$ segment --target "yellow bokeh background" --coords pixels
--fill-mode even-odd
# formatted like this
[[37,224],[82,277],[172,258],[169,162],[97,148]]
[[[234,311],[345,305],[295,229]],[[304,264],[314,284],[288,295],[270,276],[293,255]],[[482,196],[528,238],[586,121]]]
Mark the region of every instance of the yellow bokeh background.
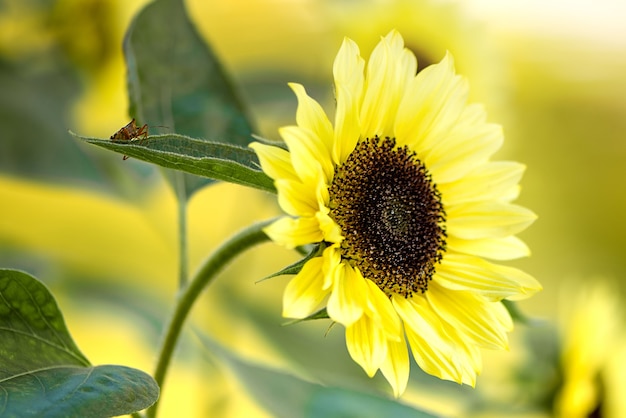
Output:
[[[454,55],[457,70],[470,80],[471,100],[485,103],[492,121],[503,124],[507,140],[497,158],[518,160],[527,165],[519,203],[537,212],[539,221],[521,235],[533,252],[530,258],[513,262],[539,279],[545,290],[519,306],[526,314],[552,324],[569,320],[562,307],[577,301],[562,294],[606,279],[620,302],[624,291],[626,235],[626,195],[623,184],[626,176],[626,54],[626,7],[613,1],[529,2],[392,0],[344,1],[318,0],[235,0],[231,2],[192,0],[185,2],[193,22],[221,59],[250,108],[262,136],[277,139],[276,127],[295,122],[295,101],[285,83],[301,81],[332,115],[332,61],[344,35],[356,40],[365,57],[382,35],[397,27],[422,65],[439,61],[448,49]],[[97,289],[130,288],[162,322],[172,308],[177,290],[178,261],[175,195],[157,173],[138,178],[135,172],[150,169],[141,162],[115,157],[110,160],[127,186],[119,194],[46,178],[16,175],[0,165],[0,246],[2,267],[27,267],[50,287],[57,298],[74,339],[93,364],[122,364],[152,372],[159,329],[143,315],[97,293],[81,299],[74,282],[82,276]],[[59,56],[73,69],[81,90],[68,108],[68,129],[86,136],[107,138],[129,120],[122,41],[127,26],[146,0],[59,0],[50,8],[37,1],[3,0],[0,4],[0,58],[28,72],[46,71],[49,62],[38,57]],[[329,376],[285,353],[277,334],[297,332],[281,325],[281,295],[288,278],[256,281],[297,259],[296,255],[268,243],[246,254],[226,270],[196,304],[190,323],[244,358],[292,372],[321,383],[366,389],[371,382],[352,364],[348,375]],[[228,369],[211,364],[194,332],[187,332],[163,392],[160,416],[269,416]],[[188,206],[189,266],[192,273],[218,244],[244,226],[280,214],[273,196],[234,185],[216,184],[198,191]],[[510,371],[529,357],[524,338],[529,326],[520,325],[513,334],[509,353],[484,353],[485,370],[474,393],[452,385],[425,391],[429,380],[413,380],[403,401],[457,417],[487,390],[515,392]],[[302,353],[320,361],[334,353],[349,363],[340,331],[323,338],[328,324],[302,324],[311,351]],[[520,416],[551,416],[550,406],[519,407]],[[612,370],[626,370],[623,353],[610,359]],[[274,320],[275,330],[253,316],[259,312]],[[370,387],[389,394],[383,381],[375,378]],[[553,383],[537,383],[536,392],[550,392]],[[100,152],[80,145],[89,155]]]

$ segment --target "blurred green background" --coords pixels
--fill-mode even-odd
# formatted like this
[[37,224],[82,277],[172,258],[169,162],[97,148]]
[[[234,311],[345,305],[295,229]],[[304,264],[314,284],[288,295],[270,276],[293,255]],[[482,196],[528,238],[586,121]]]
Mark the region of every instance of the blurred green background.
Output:
[[[398,29],[417,56],[420,67],[439,61],[448,49],[454,55],[457,71],[470,79],[471,99],[486,104],[491,121],[503,124],[507,141],[496,158],[517,160],[527,164],[519,203],[534,210],[540,218],[522,235],[533,252],[532,257],[512,263],[539,278],[545,290],[519,306],[527,315],[540,320],[515,328],[509,353],[483,352],[485,369],[475,390],[423,375],[413,363],[410,387],[401,401],[452,416],[513,416],[553,416],[554,393],[564,384],[561,366],[569,319],[594,286],[609,287],[609,295],[622,305],[626,272],[626,191],[626,25],[626,6],[617,1],[498,2],[494,1],[326,0],[192,0],[186,2],[191,19],[230,72],[263,137],[278,139],[277,127],[295,123],[295,100],[286,82],[299,81],[332,114],[332,61],[345,35],[357,41],[364,56],[392,27]],[[118,362],[151,372],[160,329],[174,301],[177,286],[176,197],[154,167],[76,142],[66,131],[107,139],[129,120],[121,41],[133,15],[147,2],[138,0],[0,0],[0,266],[27,270],[45,282],[56,296],[77,344],[94,364]],[[327,330],[328,322],[281,326],[281,295],[288,277],[256,283],[259,279],[297,259],[294,253],[266,244],[244,256],[221,276],[194,309],[192,325],[244,358],[289,371],[323,384],[390,395],[380,375],[371,380],[348,357],[340,329]],[[273,416],[245,390],[243,380],[207,351],[195,333],[187,332],[164,392],[161,416]],[[192,272],[212,249],[242,226],[280,214],[273,196],[227,184],[216,184],[196,193],[189,205],[190,268]],[[619,344],[623,330],[617,326],[612,341],[604,344]],[[626,370],[624,355],[619,354],[616,367]],[[603,322],[623,319],[619,310]],[[604,388],[603,394],[624,388]]]

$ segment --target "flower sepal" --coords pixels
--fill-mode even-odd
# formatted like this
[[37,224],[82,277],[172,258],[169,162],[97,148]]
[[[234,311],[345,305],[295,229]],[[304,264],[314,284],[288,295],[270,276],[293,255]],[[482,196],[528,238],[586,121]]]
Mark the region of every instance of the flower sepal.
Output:
[[[304,318],[293,319],[293,320],[283,323],[284,326],[294,325],[295,324],[307,321],[321,319],[330,319],[329,315],[328,315],[326,307],[325,307]],[[331,326],[336,323],[332,322]]]
[[322,254],[324,248],[321,243],[316,245],[298,247],[297,250],[306,255],[301,259],[289,265],[278,271],[271,274],[260,279],[255,283],[257,283],[273,278],[284,275],[296,275],[301,271],[303,267],[309,260]]

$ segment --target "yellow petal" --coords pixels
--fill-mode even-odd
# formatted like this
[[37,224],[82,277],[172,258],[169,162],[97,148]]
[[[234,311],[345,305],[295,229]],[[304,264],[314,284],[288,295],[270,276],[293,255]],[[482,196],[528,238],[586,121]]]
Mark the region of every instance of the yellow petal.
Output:
[[514,236],[510,236],[502,238],[488,238],[473,240],[467,240],[449,235],[446,241],[448,251],[452,251],[465,254],[478,256],[496,260],[510,260],[528,256],[530,255],[530,251],[527,245],[520,239]]
[[335,275],[332,292],[327,304],[327,311],[330,318],[348,327],[360,319],[363,313],[366,303],[364,299],[367,290],[363,278],[356,274],[352,267],[345,263],[341,263],[334,272]]
[[[343,42],[333,64],[333,74],[335,82],[335,86],[339,85],[343,87],[358,104],[362,94],[364,82],[364,61],[360,54],[358,46],[356,43],[348,38],[344,38]],[[339,97],[337,100],[339,106]]]
[[283,295],[283,309],[282,316],[290,318],[305,318],[312,314],[328,294],[329,290],[323,290],[324,276],[322,268],[323,262],[322,257],[315,257],[310,260],[303,266],[301,270],[288,284]]
[[417,151],[420,158],[440,141],[444,140],[460,117],[467,100],[468,90],[467,81],[455,74],[452,56],[447,54],[441,62],[424,69],[414,77],[406,87],[406,91],[398,109],[394,130],[399,145],[407,145],[412,149]]
[[455,351],[453,359],[454,362],[461,375],[461,381],[457,383],[467,384],[475,388],[477,376],[482,371],[482,357],[478,346],[464,340],[463,336],[458,335],[457,330],[449,326],[445,326],[446,333],[450,336],[451,340],[455,342]]
[[498,302],[490,306],[494,316],[492,317],[499,323],[499,327],[500,326],[508,332],[511,332],[514,328],[514,323],[511,315],[508,310],[502,302]]
[[338,244],[334,244],[326,248],[323,252],[322,257],[324,261],[323,267],[324,275],[324,280],[323,289],[330,289],[334,284],[339,275],[337,274],[338,270],[341,266],[341,252]]
[[322,140],[312,131],[303,127],[293,126],[279,128],[279,133],[289,148],[292,164],[296,172],[303,183],[308,184],[314,189],[320,175],[320,169],[324,176],[327,183],[332,177],[334,170],[330,156],[330,152],[326,147]]
[[400,83],[401,95],[403,96],[405,94],[407,86],[408,86],[416,76],[417,72],[417,65],[418,67],[417,59],[413,52],[406,48],[404,48],[401,55],[401,65],[397,66],[398,76]]
[[272,179],[285,179],[294,180],[298,178],[291,163],[291,159],[288,151],[277,147],[254,142],[249,145],[256,153],[259,159],[263,171]]
[[536,215],[529,209],[513,204],[495,201],[470,203],[446,207],[446,221],[447,233],[451,236],[467,239],[500,238],[515,234],[525,229],[535,221]]
[[288,214],[294,216],[314,216],[318,209],[318,202],[308,185],[304,184],[298,180],[279,179],[274,182],[278,193],[278,202],[281,208]]
[[404,75],[414,68],[403,68],[408,63],[404,50],[403,40],[397,31],[392,31],[381,40],[373,51],[368,62],[365,89],[360,115],[361,127],[361,133],[363,137],[386,136],[394,136],[393,126],[396,118],[396,112],[399,106],[406,87],[405,83],[407,79]]
[[455,350],[443,332],[443,326],[440,320],[430,308],[423,297],[418,296],[408,299],[394,294],[391,301],[406,325],[405,330],[414,358],[422,370],[439,378],[462,383],[462,375],[454,362]]
[[425,155],[423,160],[431,173],[435,181],[439,184],[457,180],[485,162],[500,148],[503,142],[502,126],[494,124],[488,124],[482,121],[478,122],[474,120],[485,113],[481,105],[469,105],[464,110],[462,117],[455,125],[451,131],[447,133],[445,140],[439,142]]
[[363,315],[360,319],[346,328],[346,344],[349,352],[353,360],[362,367],[369,377],[373,376],[384,361],[387,354],[387,344],[383,333],[368,316]]
[[478,257],[453,254],[446,254],[432,279],[450,290],[464,290],[476,292],[491,300],[497,301],[504,298],[511,299],[525,298],[542,289],[541,285],[531,276],[515,268],[490,263]]
[[327,213],[321,212],[317,212],[315,216],[317,217],[319,222],[320,228],[323,233],[324,241],[332,243],[338,243],[342,241],[343,237],[342,232],[340,227]]
[[[454,368],[459,372],[460,379],[456,382],[466,384],[475,387],[477,375],[482,371],[482,358],[479,347],[460,329],[442,319],[440,323],[441,325],[441,331],[445,339],[450,345],[453,351],[450,360]],[[500,303],[494,303],[494,306],[503,305]]]
[[336,83],[336,98],[337,102],[335,128],[335,135],[336,135],[332,152],[332,156],[334,164],[341,165],[355,148],[360,136],[361,131],[358,110],[359,98],[354,96],[350,90],[341,84]]
[[519,191],[519,182],[525,169],[525,165],[514,162],[508,162],[500,161],[483,164],[473,170],[465,176],[453,182],[447,183],[438,183],[438,188],[441,193],[444,205],[450,206],[468,202],[477,201],[497,200],[507,202],[509,202],[518,197]]
[[[399,341],[403,331],[400,319],[389,298],[373,281],[365,279],[365,283],[367,287],[367,295],[365,296],[367,301],[367,315],[371,317],[377,327],[384,330],[386,338],[395,341]],[[358,269],[354,270],[360,275]]]
[[410,369],[410,360],[409,360],[407,344],[402,333],[400,341],[388,341],[387,355],[384,361],[380,367],[381,372],[392,387],[395,397],[397,398],[403,394],[406,389],[408,381]]
[[313,132],[322,142],[328,151],[331,150],[334,137],[332,125],[319,103],[307,95],[305,88],[301,84],[295,83],[289,83],[289,85],[296,95],[298,100],[298,106],[296,114],[296,119],[298,126],[305,128]]
[[501,327],[501,321],[494,317],[501,312],[491,308],[500,304],[500,302],[490,302],[479,295],[471,292],[457,291],[443,288],[435,282],[431,282],[427,294],[427,298],[431,306],[440,318],[467,338],[484,348],[496,349],[508,347],[507,329]]
[[274,222],[263,230],[274,242],[287,248],[292,249],[298,246],[319,242],[323,239],[316,217],[305,217],[299,218],[283,217]]
[[361,57],[358,46],[352,40],[345,38],[334,62],[333,71],[335,87],[336,108],[335,121],[335,138],[332,153],[333,162],[337,165],[341,164],[353,150],[360,136],[359,107],[364,85],[364,61]]

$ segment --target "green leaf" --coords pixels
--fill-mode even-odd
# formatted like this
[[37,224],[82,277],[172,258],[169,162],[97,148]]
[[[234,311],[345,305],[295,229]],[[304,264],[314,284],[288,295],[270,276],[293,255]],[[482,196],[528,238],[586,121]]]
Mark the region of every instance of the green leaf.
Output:
[[526,325],[532,325],[537,321],[534,319],[529,317],[521,311],[518,305],[514,302],[509,300],[503,299],[502,302],[505,307],[511,316],[513,320],[514,320]]
[[[130,114],[153,129],[160,125],[166,127],[164,132],[174,132],[195,138],[216,138],[221,142],[245,146],[252,141],[253,127],[226,74],[215,55],[202,39],[187,16],[182,0],[156,0],[149,4],[136,16],[127,33],[124,42],[124,49],[128,70],[128,84],[130,103]],[[197,189],[207,184],[210,180],[185,176],[185,194],[189,196]]]
[[14,270],[0,270],[0,379],[23,373],[27,370],[34,370],[54,365],[90,366],[89,362],[74,343],[66,327],[62,316],[53,297],[44,285],[28,274]]
[[327,388],[320,387],[316,392],[310,402],[309,409],[306,416],[312,418],[347,418],[349,417],[360,418],[392,417],[397,418],[434,418],[435,415],[422,411],[416,409],[408,405],[403,404],[398,401],[369,394],[345,389]]
[[335,387],[326,387],[315,383],[309,382],[284,372],[248,362],[204,335],[197,334],[212,354],[216,356],[232,370],[249,394],[274,417],[341,418],[377,418],[381,417],[408,418],[433,418],[435,415],[419,410],[393,399],[369,393]]
[[[78,73],[67,66],[67,62],[60,55],[45,50],[26,54],[31,58],[9,63],[0,57],[0,126],[2,126],[2,138],[0,142],[0,173],[48,182],[61,182],[75,184],[78,177],[83,182],[89,182],[89,187],[107,185],[107,180],[90,155],[86,155],[78,143],[67,139],[67,128],[71,123],[71,108],[80,92],[80,79]],[[48,16],[51,11],[42,2],[36,6],[33,2],[31,13]],[[37,66],[39,71],[29,71]],[[41,62],[46,62],[46,66],[41,66]]]
[[75,137],[89,143],[165,167],[217,180],[221,180],[275,193],[273,181],[259,168],[255,154],[250,148],[243,148],[235,145],[204,141],[175,134],[152,136],[144,140],[137,140],[125,142],[117,142],[94,138],[82,137],[71,132]]
[[61,313],[52,295],[45,286],[32,276],[17,270],[0,269],[0,417],[31,416],[61,417],[72,416],[112,416],[129,413],[146,408],[158,399],[159,389],[153,379],[141,371],[121,366],[102,366],[92,367],[73,341],[66,327]]
[[122,366],[104,365],[105,366],[85,367],[59,366],[32,371],[0,381],[0,416],[7,417],[43,416],[48,417],[109,417],[127,414],[144,409],[153,404],[158,397],[159,389],[153,379],[142,371]]

